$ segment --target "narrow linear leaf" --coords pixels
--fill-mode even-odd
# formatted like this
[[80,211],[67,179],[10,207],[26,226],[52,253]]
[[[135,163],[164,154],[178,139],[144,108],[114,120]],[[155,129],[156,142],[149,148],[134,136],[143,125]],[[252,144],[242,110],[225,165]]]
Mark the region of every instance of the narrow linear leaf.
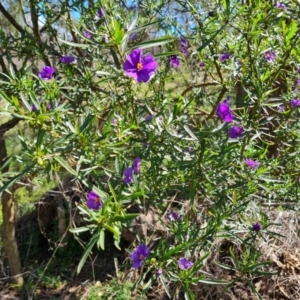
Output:
[[71,174],[75,175],[73,176],[78,176],[77,172],[69,166],[69,165],[62,157],[58,156],[54,156],[54,159],[67,171]]
[[97,241],[98,240],[98,236],[96,235],[94,235],[91,239],[87,246],[85,250],[85,252],[80,261],[77,268],[77,274],[79,274],[91,251],[93,247]]

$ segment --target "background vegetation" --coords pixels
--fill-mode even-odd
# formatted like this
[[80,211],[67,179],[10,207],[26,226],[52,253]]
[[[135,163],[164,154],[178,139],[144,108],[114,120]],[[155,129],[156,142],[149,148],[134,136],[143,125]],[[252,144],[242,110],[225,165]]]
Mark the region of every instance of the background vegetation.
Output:
[[[299,43],[299,2],[249,1],[166,1],[34,1],[0,2],[1,19],[0,88],[1,101],[0,144],[3,255],[1,259],[2,286],[11,281],[21,287],[19,291],[29,297],[43,298],[50,295],[62,299],[66,293],[81,299],[299,299],[299,253],[293,250],[298,247],[299,131],[299,88],[300,82]],[[140,50],[143,55],[138,64],[133,55]],[[148,79],[136,80],[132,72],[137,76],[147,73]],[[149,60],[153,63],[151,73],[147,67]],[[133,64],[134,71],[129,72],[128,63]]]

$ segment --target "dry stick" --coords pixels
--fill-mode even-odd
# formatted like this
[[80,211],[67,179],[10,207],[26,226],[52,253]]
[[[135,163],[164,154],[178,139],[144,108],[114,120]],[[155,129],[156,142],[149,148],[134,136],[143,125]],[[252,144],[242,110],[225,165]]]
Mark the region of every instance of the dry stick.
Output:
[[21,8],[22,16],[23,20],[27,27],[31,28],[32,27],[28,24],[27,19],[25,15],[24,5],[23,4],[22,0],[18,0]]

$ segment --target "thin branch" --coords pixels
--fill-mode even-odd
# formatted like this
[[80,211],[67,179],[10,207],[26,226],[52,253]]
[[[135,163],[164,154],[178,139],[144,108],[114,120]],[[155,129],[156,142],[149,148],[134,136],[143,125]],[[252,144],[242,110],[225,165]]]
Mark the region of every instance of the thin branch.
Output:
[[28,26],[30,28],[32,27],[28,24],[27,19],[25,13],[24,6],[22,0],[18,0],[21,8],[22,16],[23,20],[27,27]]
[[33,33],[36,39],[36,41],[40,43],[39,29],[38,22],[38,18],[36,10],[36,7],[35,2],[34,4],[32,0],[30,2],[30,9],[31,19],[33,26]]
[[209,86],[215,86],[220,84],[216,82],[209,82],[207,83],[203,83],[195,85],[190,86],[183,91],[181,95],[182,96],[183,96],[188,92],[194,88],[197,88]]
[[8,21],[10,22],[12,26],[13,26],[22,34],[24,34],[26,32],[16,21],[14,17],[13,19],[13,16],[5,9],[1,3],[0,1],[0,10]]

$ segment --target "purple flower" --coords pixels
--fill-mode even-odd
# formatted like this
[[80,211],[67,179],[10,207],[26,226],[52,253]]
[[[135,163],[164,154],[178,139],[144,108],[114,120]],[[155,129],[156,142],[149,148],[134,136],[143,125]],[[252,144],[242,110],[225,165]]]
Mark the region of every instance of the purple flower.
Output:
[[218,107],[217,108],[217,113],[218,117],[222,119],[225,122],[229,123],[233,121],[234,117],[232,113],[228,104],[230,97],[227,97],[224,101],[224,102],[219,103]]
[[277,107],[277,111],[280,112],[286,111],[285,110],[285,106],[283,105],[281,105]]
[[137,174],[139,173],[140,165],[140,160],[141,162],[140,158],[135,158],[133,161],[133,168],[134,174],[138,175]]
[[93,36],[89,31],[85,30],[84,32],[84,36],[89,39],[91,39]]
[[166,215],[166,219],[171,222],[173,221],[177,221],[179,218],[179,214],[176,212],[171,212],[173,213],[169,213]]
[[124,177],[123,182],[127,184],[131,183],[133,180],[133,171],[131,167],[129,167],[125,169],[123,173]]
[[31,110],[32,112],[36,112],[37,110],[36,106],[34,105],[36,104],[32,104],[31,106]]
[[300,106],[300,100],[298,99],[293,99],[290,101],[290,105],[295,108]]
[[147,246],[143,244],[141,244],[137,246],[136,250],[131,253],[130,256],[131,261],[133,262],[132,267],[137,269],[141,267],[145,259],[148,257],[149,253]]
[[187,56],[187,51],[188,43],[186,39],[185,38],[181,38],[180,40],[181,50],[184,56]]
[[152,55],[148,55],[144,57],[142,57],[142,50],[138,48],[131,52],[127,57],[127,59],[123,66],[125,71],[126,75],[133,78],[138,82],[148,82],[154,74],[157,68],[157,63]]
[[297,70],[298,74],[300,74],[300,68]]
[[59,58],[59,62],[66,64],[70,64],[74,62],[76,60],[75,57],[71,56],[63,56]]
[[143,118],[147,121],[148,121],[152,120],[154,116],[151,114],[144,117],[146,118]]
[[193,262],[190,261],[185,258],[180,258],[178,261],[178,266],[181,270],[185,270],[189,269],[193,266]]
[[264,51],[264,56],[267,61],[267,62],[271,63],[275,63],[276,54],[273,50],[269,50],[265,52]]
[[221,54],[219,58],[220,58],[220,60],[222,63],[229,59],[230,59],[231,55],[232,54],[226,53],[225,54]]
[[281,3],[282,2],[277,2],[276,7],[276,8],[285,9],[286,9],[286,8],[285,4]]
[[230,128],[228,132],[229,137],[232,138],[237,138],[242,135],[242,134],[244,131],[244,129],[242,127],[238,126],[234,126]]
[[47,105],[47,109],[50,110],[52,109],[52,106],[50,102],[48,102]]
[[252,231],[259,232],[261,228],[261,227],[259,223],[255,223],[257,224],[254,224],[252,228],[254,230]]
[[55,72],[55,69],[53,67],[49,66],[44,66],[40,72],[39,75],[42,79],[46,80],[50,80],[52,79]]
[[129,40],[130,42],[134,42],[134,41],[138,40],[139,36],[138,33],[134,32],[135,33],[131,33],[129,36]]
[[101,8],[100,7],[97,11],[97,14],[99,18],[102,18],[103,16],[103,12]]
[[205,66],[204,62],[200,62],[199,65],[200,67],[204,67]]
[[160,268],[157,270],[157,274],[158,276],[162,274],[163,271],[162,268]]
[[300,77],[299,79],[298,77],[297,82],[297,83],[295,84],[300,85]]
[[100,196],[99,196],[93,191],[91,191],[88,195],[87,206],[89,209],[98,210],[99,210],[100,207],[102,207],[102,204]]
[[176,55],[171,55],[170,58],[170,63],[174,68],[178,68],[180,65],[180,61]]
[[254,161],[251,159],[246,159],[245,162],[251,169],[253,169],[260,166],[260,162],[256,161]]

